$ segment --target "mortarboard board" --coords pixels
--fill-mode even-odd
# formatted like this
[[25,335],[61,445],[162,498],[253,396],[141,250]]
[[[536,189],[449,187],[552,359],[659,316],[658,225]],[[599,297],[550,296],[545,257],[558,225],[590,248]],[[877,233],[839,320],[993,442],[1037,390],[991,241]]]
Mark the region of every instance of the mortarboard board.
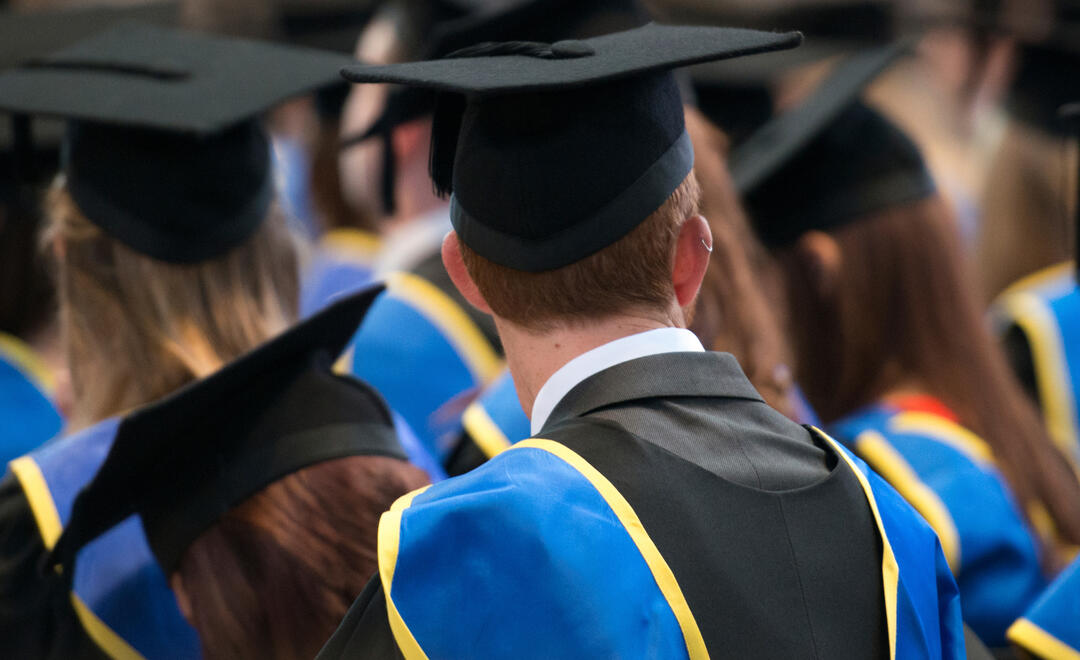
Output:
[[453,53],[446,59],[385,66],[349,66],[341,72],[350,81],[407,84],[440,92],[433,128],[432,176],[439,192],[451,192],[451,220],[461,240],[473,250],[498,264],[533,273],[563,267],[618,241],[660,206],[692,171],[693,153],[683,122],[682,101],[671,69],[696,63],[794,47],[802,37],[797,33],[778,34],[727,28],[650,25],[589,39],[554,42],[509,42],[481,44]]
[[106,459],[92,481],[76,496],[70,520],[50,555],[49,565],[64,567],[67,580],[72,578],[74,561],[80,549],[133,514],[139,515],[151,549],[167,575],[174,570],[189,545],[229,510],[277,480],[312,464],[344,457],[374,455],[407,460],[395,433],[390,410],[375,390],[354,378],[333,373],[332,364],[347,344],[382,287],[376,286],[340,301],[208,377],[134,413],[122,421]]
[[668,14],[681,22],[716,24],[774,31],[799,30],[804,36],[804,43],[797,49],[769,53],[747,60],[710,62],[693,67],[687,71],[693,82],[698,108],[714,123],[726,132],[733,145],[738,145],[774,115],[776,86],[783,77],[813,64],[883,46],[895,41],[896,28],[895,2],[883,0],[787,2],[765,6],[738,2],[667,2]]
[[[461,12],[433,25],[429,43],[420,59],[438,59],[462,48],[486,41],[512,41],[517,40],[551,42],[567,39],[581,39],[636,27],[648,23],[648,16],[637,0],[472,0],[461,4]],[[394,163],[389,137],[396,126],[433,114],[435,107],[435,95],[431,90],[415,87],[406,87],[389,94],[383,111],[368,130],[359,135],[346,137],[341,143],[344,148],[375,137],[381,137],[384,143],[383,194],[385,212],[392,213],[394,208],[393,191]]]
[[732,175],[758,234],[765,244],[775,247],[791,243],[808,230],[838,227],[875,211],[932,195],[935,187],[917,147],[903,132],[875,111],[857,101],[864,87],[909,49],[907,44],[898,44],[855,55],[842,62],[814,92],[798,106],[770,121],[733,152],[730,161]]
[[63,168],[68,189],[80,211],[109,235],[141,253],[171,263],[190,263],[212,258],[236,246],[259,226],[274,196],[268,139],[257,115],[288,98],[334,82],[334,70],[351,59],[337,54],[127,23],[0,74],[0,110],[15,114],[69,119],[63,146]]
[[0,70],[9,69],[29,59],[43,56],[69,46],[83,39],[106,30],[121,22],[132,21],[165,26],[175,24],[178,19],[179,2],[169,0],[148,2],[125,6],[103,5],[27,11],[17,10],[0,11]]

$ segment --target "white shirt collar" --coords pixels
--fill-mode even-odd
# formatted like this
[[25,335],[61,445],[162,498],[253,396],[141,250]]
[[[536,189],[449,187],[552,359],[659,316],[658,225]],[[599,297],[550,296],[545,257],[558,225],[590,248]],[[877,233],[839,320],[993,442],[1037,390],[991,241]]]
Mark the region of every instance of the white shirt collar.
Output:
[[621,338],[602,345],[572,359],[552,375],[540,389],[535,399],[531,415],[531,432],[534,436],[540,431],[556,406],[575,386],[591,376],[620,363],[652,355],[671,352],[703,352],[704,348],[696,336],[689,330],[669,327],[651,330]]

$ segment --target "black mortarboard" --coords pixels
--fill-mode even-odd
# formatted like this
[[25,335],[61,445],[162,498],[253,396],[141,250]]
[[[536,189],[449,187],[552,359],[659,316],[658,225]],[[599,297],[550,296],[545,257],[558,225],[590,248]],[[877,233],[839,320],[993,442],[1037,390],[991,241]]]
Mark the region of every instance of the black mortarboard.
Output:
[[67,188],[79,209],[109,235],[141,253],[170,263],[190,263],[212,258],[239,244],[256,229],[266,214],[274,194],[269,142],[257,115],[279,102],[335,81],[334,71],[351,59],[335,54],[129,23],[124,24],[45,57],[31,60],[0,75],[0,109],[19,115],[40,115],[70,119],[63,147]]
[[813,94],[797,107],[771,120],[731,154],[731,173],[760,239],[769,246],[781,246],[792,242],[808,230],[838,227],[881,209],[930,196],[936,190],[919,150],[909,138],[880,114],[857,101],[863,88],[908,49],[903,43],[854,56],[841,63]]
[[350,456],[377,455],[407,460],[396,436],[389,408],[368,384],[332,372],[334,359],[343,351],[381,287],[374,287],[338,302],[227,366],[216,373],[124,418],[102,467],[75,499],[70,520],[49,558],[50,566],[63,566],[69,580],[78,550],[133,514],[139,514],[150,548],[167,575],[174,570],[189,545],[226,512],[280,478],[316,463]]
[[1080,0],[1048,0],[1050,12],[1047,23],[1036,28],[1004,20],[1002,29],[1016,36],[1020,44],[1018,65],[1005,102],[1006,109],[1011,116],[1029,125],[1054,135],[1067,136],[1071,129],[1058,113],[1058,109],[1080,97]]
[[[420,59],[437,59],[468,46],[487,41],[529,41],[552,42],[567,39],[582,39],[636,27],[648,23],[648,15],[637,0],[475,0],[470,4],[462,4],[463,13],[457,15],[443,14],[446,19],[432,26],[430,40]],[[384,177],[383,186],[384,206],[387,213],[393,212],[393,160],[388,138],[395,127],[419,118],[432,115],[435,109],[435,94],[430,90],[417,87],[407,87],[396,90],[388,96],[384,110],[364,134],[343,139],[343,147],[378,136],[384,138]]]
[[101,5],[27,11],[14,10],[0,11],[0,71],[15,66],[29,59],[43,56],[69,46],[83,39],[106,30],[123,21],[137,21],[150,24],[163,25],[175,24],[178,18],[178,2],[170,0],[162,2],[158,1],[119,6],[113,5]]
[[682,103],[672,69],[691,64],[798,46],[799,33],[778,34],[726,28],[651,25],[581,41],[484,43],[462,50],[446,59],[386,66],[351,66],[342,72],[352,82],[382,82],[406,84],[440,91],[433,129],[432,176],[439,192],[452,192],[451,219],[461,240],[480,255],[507,267],[530,272],[549,270],[571,264],[617,241],[663,204],[691,171],[694,154],[684,127]]
[[733,145],[738,145],[773,116],[775,108],[775,86],[782,77],[807,66],[832,58],[850,55],[894,42],[896,33],[895,2],[887,0],[859,0],[839,3],[834,1],[789,2],[763,8],[757,4],[713,2],[672,3],[667,13],[681,21],[777,31],[798,29],[804,36],[804,43],[797,49],[765,54],[747,61],[724,61],[702,64],[689,70],[696,94],[697,106],[710,120],[725,131]]

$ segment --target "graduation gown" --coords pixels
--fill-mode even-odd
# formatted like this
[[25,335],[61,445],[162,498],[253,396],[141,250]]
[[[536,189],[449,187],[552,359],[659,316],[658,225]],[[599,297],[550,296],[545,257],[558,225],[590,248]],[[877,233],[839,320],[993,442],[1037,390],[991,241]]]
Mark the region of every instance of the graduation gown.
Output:
[[1039,559],[1038,544],[984,441],[942,414],[881,403],[855,413],[831,426],[830,431],[885,479],[920,512],[937,533],[960,590],[964,621],[991,648],[1006,647],[1005,631],[1020,616],[1046,586]]
[[1052,439],[1080,472],[1080,350],[1080,291],[1077,287],[1074,262],[1067,262],[1046,269],[1025,278],[1005,290],[992,305],[992,317],[1015,371],[1039,405]]
[[374,260],[378,253],[379,238],[364,231],[344,228],[327,232],[316,245],[301,278],[300,305],[300,316],[305,318],[320,310],[337,298],[359,290],[371,284],[375,278]]
[[1008,635],[1010,641],[1036,657],[1046,660],[1080,660],[1080,558],[1076,558],[1066,570],[1062,572],[1024,615],[1009,628]]
[[[468,472],[512,445],[515,442],[530,437],[530,421],[520,405],[511,375],[508,369],[469,405],[462,418],[463,434],[458,446],[447,462],[447,472],[452,476]],[[798,387],[792,387],[790,394],[790,401],[798,422],[807,424],[820,425],[818,418]]]
[[430,454],[444,465],[457,447],[461,434],[461,418],[466,406],[503,371],[501,348],[491,319],[468,305],[452,285],[439,257],[437,253],[422,262],[411,272],[396,272],[386,276],[387,291],[373,304],[345,358],[350,372],[372,385],[384,396],[391,408],[402,414]]
[[[199,638],[180,612],[166,578],[151,551],[138,516],[132,516],[79,550],[73,584],[69,588],[59,576],[42,574],[40,567],[69,519],[76,496],[94,477],[111,448],[121,419],[111,418],[80,432],[51,441],[34,452],[12,461],[0,486],[0,648],[4,657],[56,659],[105,657],[124,660],[188,659],[201,657]],[[442,479],[441,467],[431,461],[399,415],[395,415],[395,429],[411,462],[428,471],[433,482]]]
[[558,404],[537,438],[518,443],[472,472],[400,499],[382,519],[379,531],[379,573],[355,604],[319,657],[689,657],[963,657],[964,647],[956,588],[932,529],[885,483],[825,435],[794,424],[764,404],[730,355],[715,353],[670,353],[635,359],[607,369],[582,381]]
[[0,332],[0,462],[4,463],[31,450],[59,433],[64,422],[52,400],[51,376],[44,365],[28,346],[15,337]]

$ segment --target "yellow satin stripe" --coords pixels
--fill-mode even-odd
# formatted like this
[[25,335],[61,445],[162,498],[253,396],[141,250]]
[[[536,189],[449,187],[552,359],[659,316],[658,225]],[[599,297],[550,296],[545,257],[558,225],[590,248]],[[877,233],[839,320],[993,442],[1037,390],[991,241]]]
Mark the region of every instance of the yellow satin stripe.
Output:
[[392,583],[399,550],[401,520],[404,510],[408,508],[415,497],[431,486],[429,485],[400,497],[380,519],[377,536],[379,573],[387,605],[389,623],[396,642],[406,660],[427,660],[427,656],[418,643],[397,609],[392,597]]
[[325,233],[320,240],[320,246],[324,249],[347,258],[358,261],[365,264],[372,261],[377,255],[381,247],[381,239],[373,233],[351,228],[338,228]]
[[73,606],[78,618],[89,636],[108,656],[116,660],[144,660],[143,656],[103,622],[73,591],[70,595]]
[[466,410],[463,416],[463,426],[475,443],[489,459],[511,446],[511,442],[489,415],[484,407],[478,401],[474,401]]
[[855,439],[856,451],[865,461],[900,493],[926,520],[938,535],[945,557],[954,575],[959,573],[961,559],[961,547],[955,523],[947,508],[934,491],[925,485],[903,457],[888,442],[882,435],[875,431],[865,431]]
[[0,358],[5,358],[40,390],[47,395],[52,396],[56,388],[56,381],[55,377],[42,360],[33,350],[30,346],[14,336],[4,333],[0,333]]
[[438,288],[421,277],[410,273],[398,272],[390,275],[385,279],[391,294],[409,302],[441,331],[458,352],[476,378],[484,384],[491,382],[502,370],[502,361],[487,339],[473,321],[457,303]]
[[1015,644],[1045,660],[1080,660],[1080,651],[1069,646],[1027,619],[1021,618],[1014,623],[1007,631],[1007,638]]
[[964,454],[975,463],[994,464],[994,456],[988,444],[978,436],[965,428],[936,414],[921,412],[902,412],[889,419],[889,429],[898,433],[913,433],[928,436],[950,446]]
[[1007,287],[998,295],[999,299],[1016,293],[1039,288],[1045,284],[1061,278],[1073,271],[1074,261],[1066,261],[1042,269],[1023,277]]
[[690,660],[709,659],[709,654],[697,623],[672,571],[648,534],[633,508],[612,483],[582,457],[563,445],[549,440],[534,438],[517,443],[510,449],[529,448],[541,449],[553,454],[582,474],[602,496],[628,533],[649,567],[659,588],[672,610],[682,631]]
[[38,526],[46,550],[51,550],[61,535],[62,525],[54,502],[44,477],[35,461],[29,456],[24,456],[10,462],[9,467],[19,481],[26,496],[32,513]]
[[883,550],[882,568],[890,653],[890,660],[895,660],[896,654],[897,624],[897,596],[899,576],[898,564],[893,550],[887,536],[873,492],[866,476],[833,439],[823,432],[815,428],[816,432],[833,446],[834,450],[848,465],[858,479],[873,513],[878,530],[882,540]]
[[[45,549],[50,550],[54,547],[62,532],[62,526],[56,506],[40,468],[31,457],[25,456],[12,461],[9,465],[19,482],[26,496],[32,513],[40,531]],[[97,616],[75,593],[71,591],[70,598],[78,618],[89,636],[108,656],[117,660],[143,660],[142,656]]]
[[333,372],[340,375],[351,375],[354,364],[355,350],[355,344],[348,347],[346,351],[342,353],[333,365]]
[[1042,299],[1029,293],[1017,293],[1000,299],[1000,306],[1024,333],[1027,337],[1035,367],[1038,394],[1048,430],[1056,445],[1075,463],[1080,454],[1077,435],[1077,414],[1072,399],[1073,385],[1068,371],[1063,339],[1053,314]]

